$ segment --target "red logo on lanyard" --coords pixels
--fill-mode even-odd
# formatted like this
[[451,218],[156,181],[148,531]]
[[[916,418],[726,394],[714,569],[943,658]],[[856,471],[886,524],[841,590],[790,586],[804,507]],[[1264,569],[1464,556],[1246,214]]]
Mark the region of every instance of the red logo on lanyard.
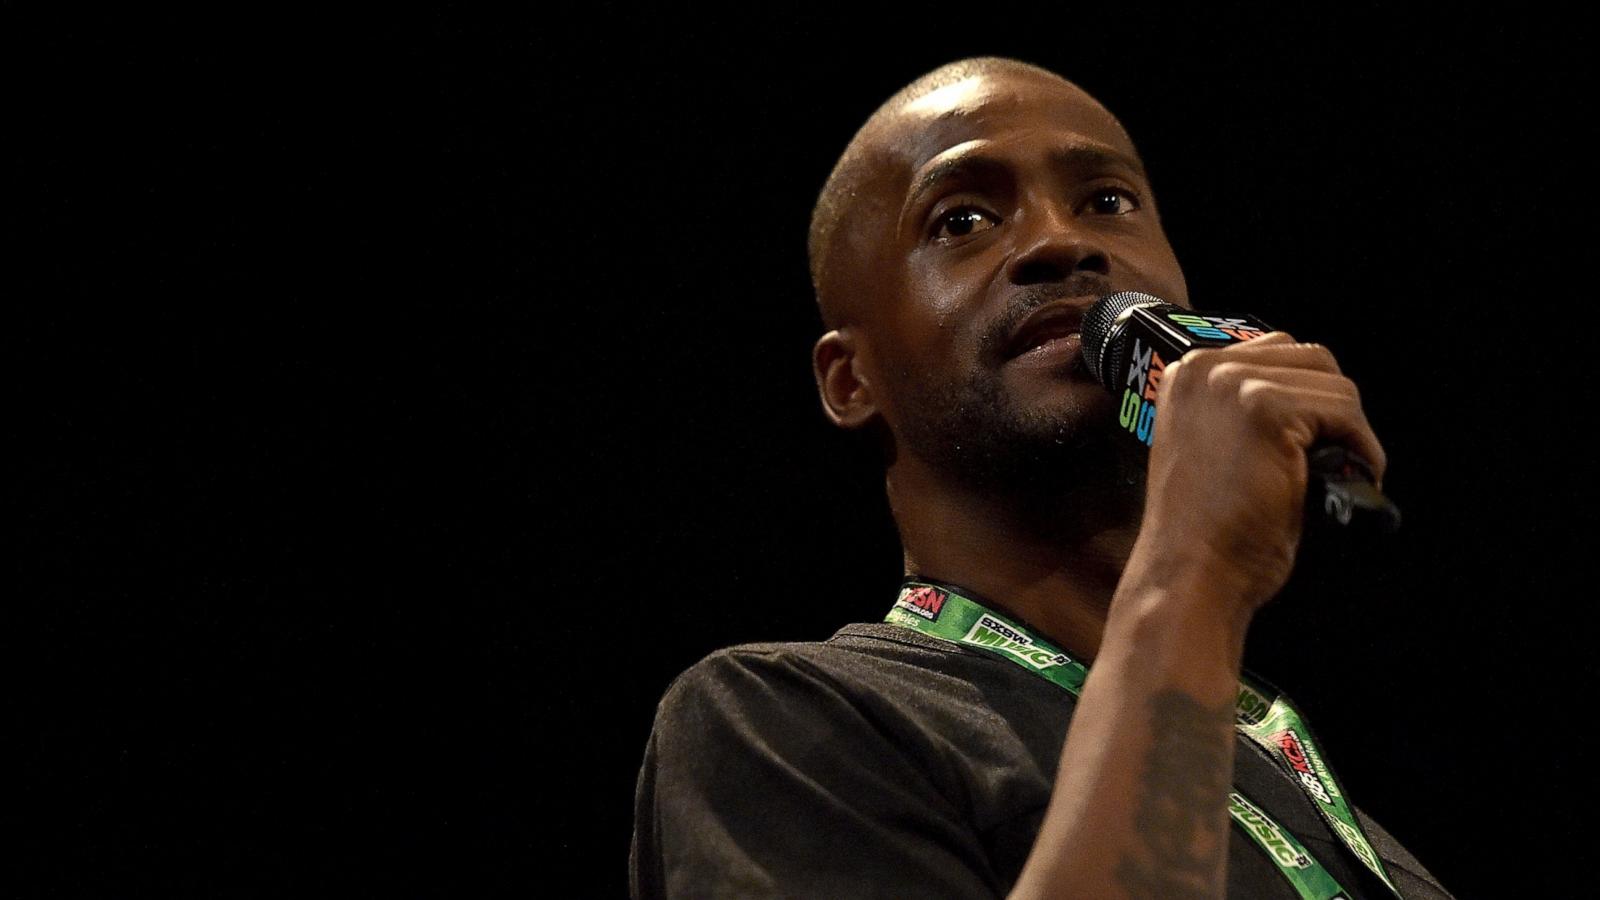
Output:
[[896,605],[931,621],[936,620],[948,596],[945,592],[930,586],[922,586],[915,588],[907,589],[898,600]]
[[1331,802],[1331,798],[1321,780],[1311,766],[1299,737],[1293,729],[1286,729],[1273,735],[1269,739],[1278,746],[1307,789],[1322,802]]

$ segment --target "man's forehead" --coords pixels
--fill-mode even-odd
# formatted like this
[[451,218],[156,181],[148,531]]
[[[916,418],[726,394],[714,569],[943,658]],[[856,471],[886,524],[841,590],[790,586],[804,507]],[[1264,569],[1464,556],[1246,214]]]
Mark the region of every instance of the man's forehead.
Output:
[[975,76],[940,88],[907,103],[895,112],[878,138],[884,161],[892,161],[899,177],[905,179],[935,157],[953,147],[1019,128],[1056,130],[1070,143],[1100,144],[1136,159],[1138,154],[1123,127],[1104,107],[1082,90],[1067,82],[1032,76],[998,73]]
[[[894,247],[916,181],[928,182],[939,168],[952,158],[929,162],[958,146],[951,158],[970,149],[1001,149],[995,144],[1027,132],[1046,132],[1044,141],[1027,141],[1030,152],[1043,150],[1044,160],[1059,159],[1062,151],[1098,148],[1132,161],[1139,172],[1138,155],[1122,125],[1105,108],[1076,85],[1047,73],[991,71],[956,80],[896,105],[880,108],[853,140],[817,208],[825,213],[819,220],[814,213],[811,249],[819,301],[825,303],[825,315],[840,321],[841,299],[828,303],[823,299],[861,295],[863,284],[875,284],[898,266]],[[877,307],[869,303],[861,307],[862,314]]]

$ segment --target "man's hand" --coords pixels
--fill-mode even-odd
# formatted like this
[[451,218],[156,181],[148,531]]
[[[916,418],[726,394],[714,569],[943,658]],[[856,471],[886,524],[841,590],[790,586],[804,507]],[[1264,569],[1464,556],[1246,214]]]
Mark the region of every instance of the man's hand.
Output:
[[1135,554],[1196,568],[1243,605],[1236,611],[1246,619],[1273,596],[1289,578],[1301,534],[1307,479],[1307,452],[1315,443],[1339,443],[1368,460],[1380,485],[1386,457],[1364,414],[1355,384],[1343,375],[1332,354],[1322,345],[1296,343],[1288,333],[1276,332],[1225,349],[1193,351],[1166,368],[1157,396],[1158,412],[1149,465],[1144,520]]

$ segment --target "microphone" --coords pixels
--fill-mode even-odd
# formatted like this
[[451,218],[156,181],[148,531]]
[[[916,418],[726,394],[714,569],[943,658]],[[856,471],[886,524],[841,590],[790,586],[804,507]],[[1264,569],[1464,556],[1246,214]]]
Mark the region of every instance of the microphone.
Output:
[[[1164,366],[1194,349],[1226,347],[1275,330],[1254,316],[1197,312],[1143,293],[1129,291],[1101,297],[1086,314],[1081,327],[1083,357],[1090,373],[1120,401],[1119,423],[1147,448],[1153,442],[1157,391]],[[1316,445],[1308,453],[1307,515],[1320,508],[1323,520],[1351,530],[1393,533],[1400,524],[1400,509],[1376,488],[1370,463],[1340,445]]]

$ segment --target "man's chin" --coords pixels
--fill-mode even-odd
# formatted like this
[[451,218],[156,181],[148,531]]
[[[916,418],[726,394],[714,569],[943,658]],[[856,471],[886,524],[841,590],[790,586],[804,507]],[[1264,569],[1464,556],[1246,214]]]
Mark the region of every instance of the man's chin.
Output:
[[1099,469],[1124,467],[1118,457],[1137,443],[1118,425],[1116,401],[1097,383],[1076,374],[1066,362],[1056,367],[1038,368],[1007,364],[961,382],[947,383],[937,389],[905,392],[916,399],[906,405],[904,439],[910,452],[970,485],[1001,489],[1062,480],[1097,480]]
[[1050,423],[1049,430],[1091,434],[1109,429],[1119,429],[1117,403],[1098,383],[1058,377],[1036,384],[1017,385],[1012,395],[1011,406],[1020,415],[1031,420]]
[[1033,354],[1026,354],[1003,363],[992,376],[1011,396],[1011,402],[1017,406],[1037,408],[1041,403],[1053,405],[1061,403],[1064,397],[1075,398],[1080,406],[1095,400],[1109,401],[1110,395],[1091,374],[1081,354],[1075,353],[1067,356],[1055,355],[1035,358]]
[[934,451],[929,461],[969,487],[986,492],[1021,497],[1070,493],[1092,485],[1128,484],[1137,479],[1129,473],[1143,467],[1144,448],[1125,434],[1111,415],[1061,415],[1058,409],[1055,416],[1027,416],[998,432],[968,432],[958,441],[947,441]]

